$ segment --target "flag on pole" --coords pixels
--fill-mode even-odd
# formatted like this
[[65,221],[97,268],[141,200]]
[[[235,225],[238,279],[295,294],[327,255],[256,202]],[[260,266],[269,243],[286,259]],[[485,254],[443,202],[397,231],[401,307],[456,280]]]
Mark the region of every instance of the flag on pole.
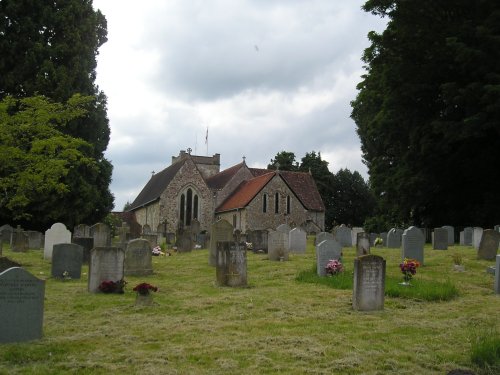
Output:
[[208,125],[207,127],[205,140],[205,144],[208,144]]

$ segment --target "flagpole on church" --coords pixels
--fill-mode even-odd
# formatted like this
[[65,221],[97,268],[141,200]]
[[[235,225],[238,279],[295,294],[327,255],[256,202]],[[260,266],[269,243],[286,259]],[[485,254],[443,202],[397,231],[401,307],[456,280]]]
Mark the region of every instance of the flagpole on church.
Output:
[[205,140],[206,148],[206,156],[208,156],[208,127],[207,125],[206,134]]

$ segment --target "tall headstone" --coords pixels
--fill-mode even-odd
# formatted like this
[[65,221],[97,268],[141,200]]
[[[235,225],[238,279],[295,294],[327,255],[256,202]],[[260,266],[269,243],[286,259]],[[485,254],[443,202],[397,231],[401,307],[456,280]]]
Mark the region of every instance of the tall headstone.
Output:
[[472,245],[473,229],[472,227],[465,227],[464,230],[464,244],[470,246]]
[[477,254],[478,259],[490,260],[494,260],[497,254],[498,249],[500,240],[500,233],[492,229],[488,229],[483,231]]
[[14,252],[27,252],[29,248],[29,241],[28,237],[24,232],[20,226],[17,226],[16,230],[12,233],[11,250]]
[[176,243],[178,253],[191,252],[194,246],[193,238],[192,233],[189,226],[185,228],[179,228],[176,237]]
[[405,230],[402,236],[402,259],[408,258],[418,260],[423,266],[424,262],[424,237],[422,231],[416,227],[412,226]]
[[303,254],[306,252],[307,242],[307,236],[306,232],[302,229],[297,227],[289,231],[289,249],[290,253],[294,253]]
[[368,233],[362,232],[358,233],[356,243],[357,251],[356,255],[359,256],[357,257],[370,254],[370,247],[371,241],[370,236]]
[[386,246],[388,248],[401,248],[401,246],[403,230],[398,228],[393,228],[388,232]]
[[20,267],[12,267],[0,273],[0,343],[9,343],[22,342],[41,339],[43,334],[43,324],[45,289],[45,281],[39,279]]
[[45,233],[44,255],[44,259],[48,260],[52,260],[53,245],[63,243],[71,243],[71,232],[67,229],[65,225],[61,223],[54,223]]
[[496,256],[495,275],[494,288],[495,294],[500,294],[500,255],[498,255]]
[[446,250],[448,249],[449,237],[449,233],[447,229],[445,228],[435,228],[433,234],[433,249],[438,250]]
[[91,237],[91,231],[89,226],[85,224],[79,224],[75,226],[73,230],[73,237]]
[[351,238],[352,244],[356,244],[357,242],[357,234],[360,233],[364,232],[364,229],[360,227],[353,227],[351,230]]
[[272,230],[268,230],[268,252],[269,260],[274,261],[285,261],[289,260],[288,241],[288,234]]
[[219,220],[211,225],[210,237],[209,260],[209,265],[216,266],[217,262],[217,242],[224,241],[233,241],[233,227],[228,221],[224,220]]
[[483,228],[479,227],[475,227],[473,228],[472,239],[472,244],[473,246],[476,250],[480,248],[479,247],[482,235],[483,235]]
[[349,247],[353,246],[351,235],[351,229],[343,224],[336,228],[334,235],[334,238],[339,242],[341,246],[345,247]]
[[73,243],[68,243],[66,244],[54,244],[53,249],[51,271],[52,278],[64,278],[66,275],[73,279],[81,279],[81,272],[83,261],[83,247]]
[[111,232],[109,226],[103,223],[97,223],[90,227],[90,233],[94,240],[94,247],[111,247]]
[[366,255],[354,259],[354,267],[353,300],[352,301],[353,309],[360,311],[366,311],[383,310],[384,306],[385,283],[386,261],[381,257],[374,255]]
[[465,244],[464,231],[460,231],[459,244],[462,246],[466,245]]
[[216,276],[218,285],[223,286],[239,287],[247,285],[247,269],[246,248],[241,244],[231,241],[217,241],[216,258]]
[[452,226],[443,226],[442,228],[447,230],[448,238],[448,244],[449,246],[453,246],[455,242],[455,236],[454,227]]
[[83,262],[84,264],[88,264],[90,260],[90,252],[94,246],[94,241],[93,237],[73,237],[72,242],[73,243],[82,246],[83,250]]
[[322,242],[316,246],[316,253],[317,275],[320,276],[326,276],[326,267],[329,261],[334,259],[339,260],[341,257],[342,252],[342,248],[339,242],[333,239],[329,239]]
[[135,239],[128,242],[125,253],[124,266],[124,272],[125,276],[138,276],[149,275],[153,273],[152,260],[152,248],[150,242],[144,239]]
[[97,247],[92,249],[91,253],[89,266],[88,289],[89,292],[98,292],[100,283],[107,280],[116,282],[123,279],[124,275],[124,249],[113,247]]

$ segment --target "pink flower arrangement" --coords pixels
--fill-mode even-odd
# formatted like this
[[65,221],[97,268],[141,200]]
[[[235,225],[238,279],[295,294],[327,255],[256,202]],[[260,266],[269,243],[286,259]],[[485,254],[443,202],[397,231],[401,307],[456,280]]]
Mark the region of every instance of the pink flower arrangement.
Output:
[[335,275],[340,273],[343,272],[343,267],[342,263],[339,260],[335,259],[331,259],[333,260],[329,260],[329,261],[325,268],[326,270],[326,274],[329,275]]
[[402,273],[403,273],[404,280],[405,282],[409,282],[416,273],[417,272],[417,268],[420,267],[420,263],[417,260],[413,259],[405,258],[403,262],[399,265]]

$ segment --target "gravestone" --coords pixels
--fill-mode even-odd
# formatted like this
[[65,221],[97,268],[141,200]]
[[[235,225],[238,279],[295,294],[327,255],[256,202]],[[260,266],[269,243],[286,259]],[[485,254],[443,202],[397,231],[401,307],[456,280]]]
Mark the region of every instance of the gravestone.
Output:
[[320,276],[326,276],[326,267],[329,261],[334,259],[341,260],[342,248],[339,242],[333,239],[327,239],[316,246],[316,253],[317,275]]
[[17,226],[16,230],[12,233],[11,248],[12,252],[27,252],[29,248],[29,245],[28,236],[25,234],[20,226]]
[[222,241],[233,241],[233,226],[227,221],[222,219],[217,221],[211,225],[210,233],[209,256],[209,265],[213,266],[217,266],[217,242]]
[[244,245],[231,241],[218,241],[216,251],[216,276],[218,285],[223,286],[239,287],[247,285],[247,268],[246,249]]
[[151,246],[151,249],[159,245],[158,236],[155,234],[143,234],[141,235],[141,239],[148,240]]
[[67,244],[54,244],[53,249],[51,271],[52,278],[63,278],[65,272],[72,279],[81,279],[81,272],[83,261],[83,247],[73,243]]
[[122,222],[122,224],[121,226],[117,228],[119,241],[121,243],[126,243],[131,239],[130,236],[130,227],[128,226],[126,222]]
[[496,230],[488,229],[483,231],[482,236],[478,250],[477,255],[477,259],[490,260],[494,260],[497,254],[498,249],[500,240],[500,233],[495,231]]
[[438,250],[446,250],[448,249],[449,237],[449,231],[445,228],[435,228],[433,234],[433,249]]
[[200,245],[201,248],[204,249],[206,248],[207,240],[208,242],[208,237],[206,233],[199,233],[197,237],[197,244]]
[[148,240],[142,239],[136,239],[129,241],[126,247],[124,262],[124,272],[125,276],[138,276],[149,275],[153,273],[152,260],[152,247]]
[[113,247],[96,247],[92,249],[90,256],[88,284],[88,291],[94,293],[99,291],[99,286],[101,282],[107,280],[116,282],[123,279],[124,275],[124,249]]
[[335,229],[334,238],[335,239],[339,242],[342,247],[349,247],[353,246],[351,235],[351,229],[346,226],[343,224],[341,225]]
[[454,245],[455,241],[454,227],[452,226],[442,226],[442,228],[447,230],[448,238],[448,243],[446,243],[450,246]]
[[79,224],[74,227],[73,234],[74,237],[91,237],[91,231],[89,226],[85,224]]
[[37,231],[25,231],[25,233],[28,237],[28,247],[31,249],[41,249],[42,247],[44,238],[42,233]]
[[472,245],[473,229],[472,227],[465,227],[464,230],[464,244],[470,246]]
[[83,253],[82,260],[84,264],[88,264],[90,260],[90,252],[94,246],[94,241],[93,237],[73,237],[72,242],[73,243],[81,246],[83,250]]
[[102,223],[97,223],[90,227],[90,234],[94,239],[94,247],[111,247],[111,233],[110,229],[106,224]]
[[198,220],[197,219],[193,219],[190,226],[190,230],[192,234],[192,240],[193,242],[197,242],[198,240],[198,234],[200,233],[201,227],[201,226]]
[[177,231],[176,242],[177,249],[178,253],[191,252],[193,248],[193,237],[189,227],[185,228],[179,228],[178,233]]
[[386,232],[381,232],[379,236],[382,240],[383,242],[383,246],[386,247],[387,245],[387,237],[388,233]]
[[464,231],[460,231],[459,243],[461,246],[465,245],[464,235]]
[[44,259],[48,260],[52,260],[53,245],[63,243],[71,243],[71,232],[67,229],[65,225],[61,223],[54,223],[45,233],[44,255]]
[[262,251],[266,253],[268,252],[268,231],[266,230],[255,230],[247,232],[247,242],[253,243],[252,244],[252,246],[253,252],[257,252]]
[[401,248],[403,230],[398,228],[392,228],[388,233],[387,238],[386,247],[389,248]]
[[412,226],[405,230],[402,236],[402,259],[408,258],[417,260],[422,266],[424,263],[424,237],[422,232],[418,227]]
[[351,230],[351,238],[352,244],[356,244],[357,242],[357,234],[360,233],[364,232],[364,229],[360,227],[353,227]]
[[43,324],[45,289],[45,281],[37,278],[22,268],[14,267],[6,270],[0,273],[0,343],[14,343],[41,339],[43,334]]
[[483,232],[483,228],[479,227],[474,227],[473,229],[472,240],[472,244],[475,249],[478,250]]
[[357,252],[356,253],[357,257],[370,254],[370,250],[371,240],[369,234],[364,232],[360,232],[362,233],[358,233],[356,241]]
[[366,255],[354,259],[354,272],[353,295],[352,303],[354,310],[363,311],[368,311],[383,310],[384,305],[386,261],[381,257],[373,255]]
[[142,226],[142,233],[140,234],[151,234],[152,232],[151,227],[147,224],[146,224]]
[[326,232],[321,232],[317,234],[315,242],[315,245],[317,245],[322,242],[326,240],[332,240],[334,239],[334,235],[332,233]]
[[494,288],[495,294],[500,294],[500,255],[498,255],[496,256],[495,275]]
[[175,237],[176,237],[175,233],[171,232],[167,232],[166,236],[166,240],[167,244],[171,244],[175,243]]
[[276,227],[276,231],[288,234],[291,230],[290,226],[289,226],[286,224],[282,224]]
[[370,233],[369,235],[369,239],[370,245],[374,246],[376,238],[377,238],[380,236],[376,233]]
[[11,226],[7,224],[6,225],[2,225],[0,228],[0,232],[3,242],[10,245],[11,241],[11,237],[14,230],[15,229]]
[[268,257],[270,261],[289,261],[288,240],[288,234],[272,230],[268,230]]
[[292,253],[304,254],[306,252],[307,242],[307,236],[305,231],[298,227],[296,227],[289,232],[289,252]]

